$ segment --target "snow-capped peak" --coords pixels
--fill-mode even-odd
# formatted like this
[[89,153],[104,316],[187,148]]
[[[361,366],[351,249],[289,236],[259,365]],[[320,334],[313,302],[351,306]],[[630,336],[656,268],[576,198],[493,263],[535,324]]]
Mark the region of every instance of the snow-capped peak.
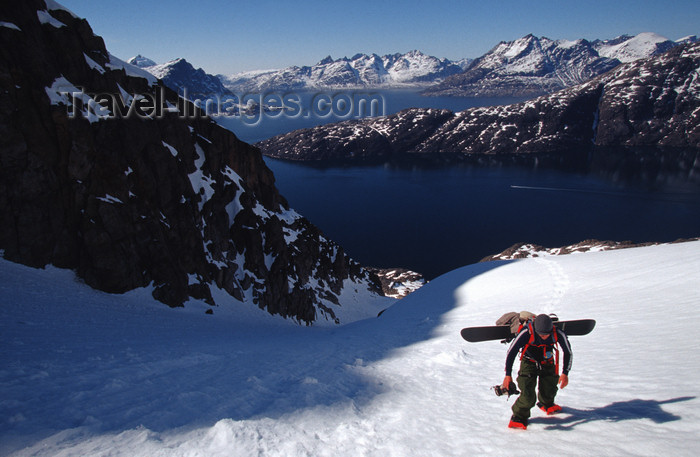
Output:
[[414,49],[404,54],[398,53],[381,56],[375,53],[371,54],[358,53],[353,56],[334,59],[329,55],[312,66],[293,66],[278,71],[260,72],[256,74],[237,74],[221,77],[225,85],[234,92],[242,90],[266,90],[272,88],[300,89],[310,87],[353,87],[418,86],[439,81],[450,75],[460,73],[468,62],[462,61],[454,62],[447,59],[430,56]]
[[162,64],[155,64],[147,68],[148,72],[161,79],[171,72],[173,68],[177,66],[190,65],[185,59],[181,58],[177,58],[170,61],[166,62]]
[[425,92],[432,95],[491,96],[533,96],[553,92],[572,85],[581,83],[610,70],[621,63],[626,63],[665,52],[677,44],[655,33],[641,33],[635,36],[623,35],[611,40],[603,40],[589,41],[585,39],[569,40],[554,40],[544,37],[537,37],[531,34],[513,41],[503,41],[486,54],[478,58],[461,74],[448,77],[440,84]]
[[630,62],[662,52],[664,52],[672,47],[674,43],[668,39],[655,33],[649,32],[644,32],[630,38],[624,36],[614,40],[598,42],[596,47],[600,56],[618,60],[624,63]]
[[156,62],[139,54],[130,58],[127,62],[138,67],[143,68],[154,66],[156,65]]

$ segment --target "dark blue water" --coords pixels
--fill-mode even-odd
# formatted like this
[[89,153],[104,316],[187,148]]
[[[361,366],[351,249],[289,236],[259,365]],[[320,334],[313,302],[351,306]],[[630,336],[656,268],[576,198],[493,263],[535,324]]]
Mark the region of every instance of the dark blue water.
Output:
[[283,105],[292,108],[288,111],[262,112],[248,116],[221,116],[216,118],[218,123],[232,131],[243,141],[253,143],[290,131],[349,119],[392,114],[404,109],[413,107],[447,109],[457,112],[473,107],[503,105],[522,101],[523,98],[504,97],[492,98],[457,97],[424,97],[414,90],[369,90],[331,90],[307,92],[258,95],[253,94],[243,100],[251,100],[257,103],[279,107]]
[[[536,243],[548,247],[558,247],[589,239],[643,242],[654,241],[666,242],[681,238],[700,236],[700,180],[693,171],[700,160],[697,155],[671,155],[660,160],[655,152],[648,159],[637,153],[606,151],[600,154],[584,153],[583,159],[556,163],[556,167],[520,166],[492,163],[488,166],[462,165],[435,167],[381,165],[357,167],[315,167],[269,159],[265,160],[276,175],[278,188],[294,208],[309,219],[356,260],[367,266],[411,268],[431,278],[499,252],[518,242]],[[299,109],[280,114],[262,113],[258,118],[219,118],[218,122],[233,131],[243,140],[251,143],[293,130],[373,114],[391,114],[410,107],[440,108],[458,111],[474,107],[513,103],[521,100],[509,98],[423,97],[416,91],[337,91],[301,93],[291,104]],[[367,105],[375,99],[382,101],[381,112],[369,114]],[[281,97],[263,103],[280,105]]]
[[672,241],[679,238],[700,236],[700,186],[686,173],[656,174],[652,176],[627,176],[624,181],[589,170],[577,172],[510,166],[485,167],[466,165],[438,168],[379,166],[318,168],[266,158],[267,165],[275,172],[278,188],[294,208],[318,226],[327,237],[339,243],[350,256],[365,265],[383,267],[407,267],[432,278],[506,249],[516,242],[529,242],[551,247],[571,244],[587,239],[647,241]]

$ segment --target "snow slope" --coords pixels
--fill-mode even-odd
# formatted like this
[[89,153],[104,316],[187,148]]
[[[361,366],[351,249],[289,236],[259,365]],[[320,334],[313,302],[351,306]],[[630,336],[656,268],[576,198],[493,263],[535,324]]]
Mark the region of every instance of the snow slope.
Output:
[[[183,456],[443,456],[512,455],[515,448],[523,455],[628,456],[655,455],[692,456],[700,444],[700,357],[695,339],[700,288],[700,241],[688,243],[476,264],[445,274],[396,304],[380,316],[333,328],[303,328],[250,308],[231,311],[222,306],[205,316],[206,305],[190,302],[186,308],[173,310],[153,302],[146,289],[119,296],[96,292],[74,281],[72,273],[55,269],[35,270],[0,260],[0,455]],[[564,319],[592,317],[599,321],[592,335],[571,338],[575,358],[569,386],[557,397],[565,413],[550,418],[535,410],[527,432],[506,429],[513,399],[497,398],[488,388],[502,380],[505,347],[497,342],[465,343],[457,333],[463,326],[491,324],[505,311],[555,312]]]
[[676,45],[666,37],[650,32],[644,32],[628,39],[609,40],[609,42],[599,42],[596,46],[600,56],[619,60],[620,62],[627,63],[654,55],[667,50]]

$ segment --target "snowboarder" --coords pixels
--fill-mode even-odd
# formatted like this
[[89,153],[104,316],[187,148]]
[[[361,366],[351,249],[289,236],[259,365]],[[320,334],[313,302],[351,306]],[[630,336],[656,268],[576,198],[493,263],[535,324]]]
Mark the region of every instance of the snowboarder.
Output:
[[[568,338],[562,330],[554,328],[552,320],[547,314],[540,314],[526,325],[512,342],[507,353],[505,371],[506,375],[503,381],[502,388],[507,390],[512,382],[512,369],[515,358],[519,351],[522,351],[520,367],[517,379],[517,384],[521,393],[512,407],[513,414],[509,423],[510,428],[526,429],[530,415],[530,409],[536,405],[549,415],[554,414],[562,410],[554,401],[559,385],[563,390],[568,384],[568,375],[572,361],[572,354]],[[559,376],[559,356],[557,345],[561,347],[563,354],[562,374]]]

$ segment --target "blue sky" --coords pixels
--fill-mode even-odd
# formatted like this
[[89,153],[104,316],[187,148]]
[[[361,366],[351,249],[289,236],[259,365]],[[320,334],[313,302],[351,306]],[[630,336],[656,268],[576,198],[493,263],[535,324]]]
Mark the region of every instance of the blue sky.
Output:
[[125,59],[140,53],[160,63],[183,56],[194,65],[214,74],[258,69],[281,68],[292,65],[312,65],[328,55],[337,58],[362,53],[389,54],[417,49],[432,55],[454,59],[481,56],[501,41],[513,40],[530,33],[555,39],[604,39],[626,34],[634,35],[643,32],[654,32],[673,40],[689,35],[700,35],[700,0],[634,0],[564,0],[504,1],[408,0],[404,1],[362,0],[339,2],[316,0],[279,1],[263,0],[218,1],[212,0],[58,0],[62,4],[89,21],[95,32],[103,37],[110,52]]

